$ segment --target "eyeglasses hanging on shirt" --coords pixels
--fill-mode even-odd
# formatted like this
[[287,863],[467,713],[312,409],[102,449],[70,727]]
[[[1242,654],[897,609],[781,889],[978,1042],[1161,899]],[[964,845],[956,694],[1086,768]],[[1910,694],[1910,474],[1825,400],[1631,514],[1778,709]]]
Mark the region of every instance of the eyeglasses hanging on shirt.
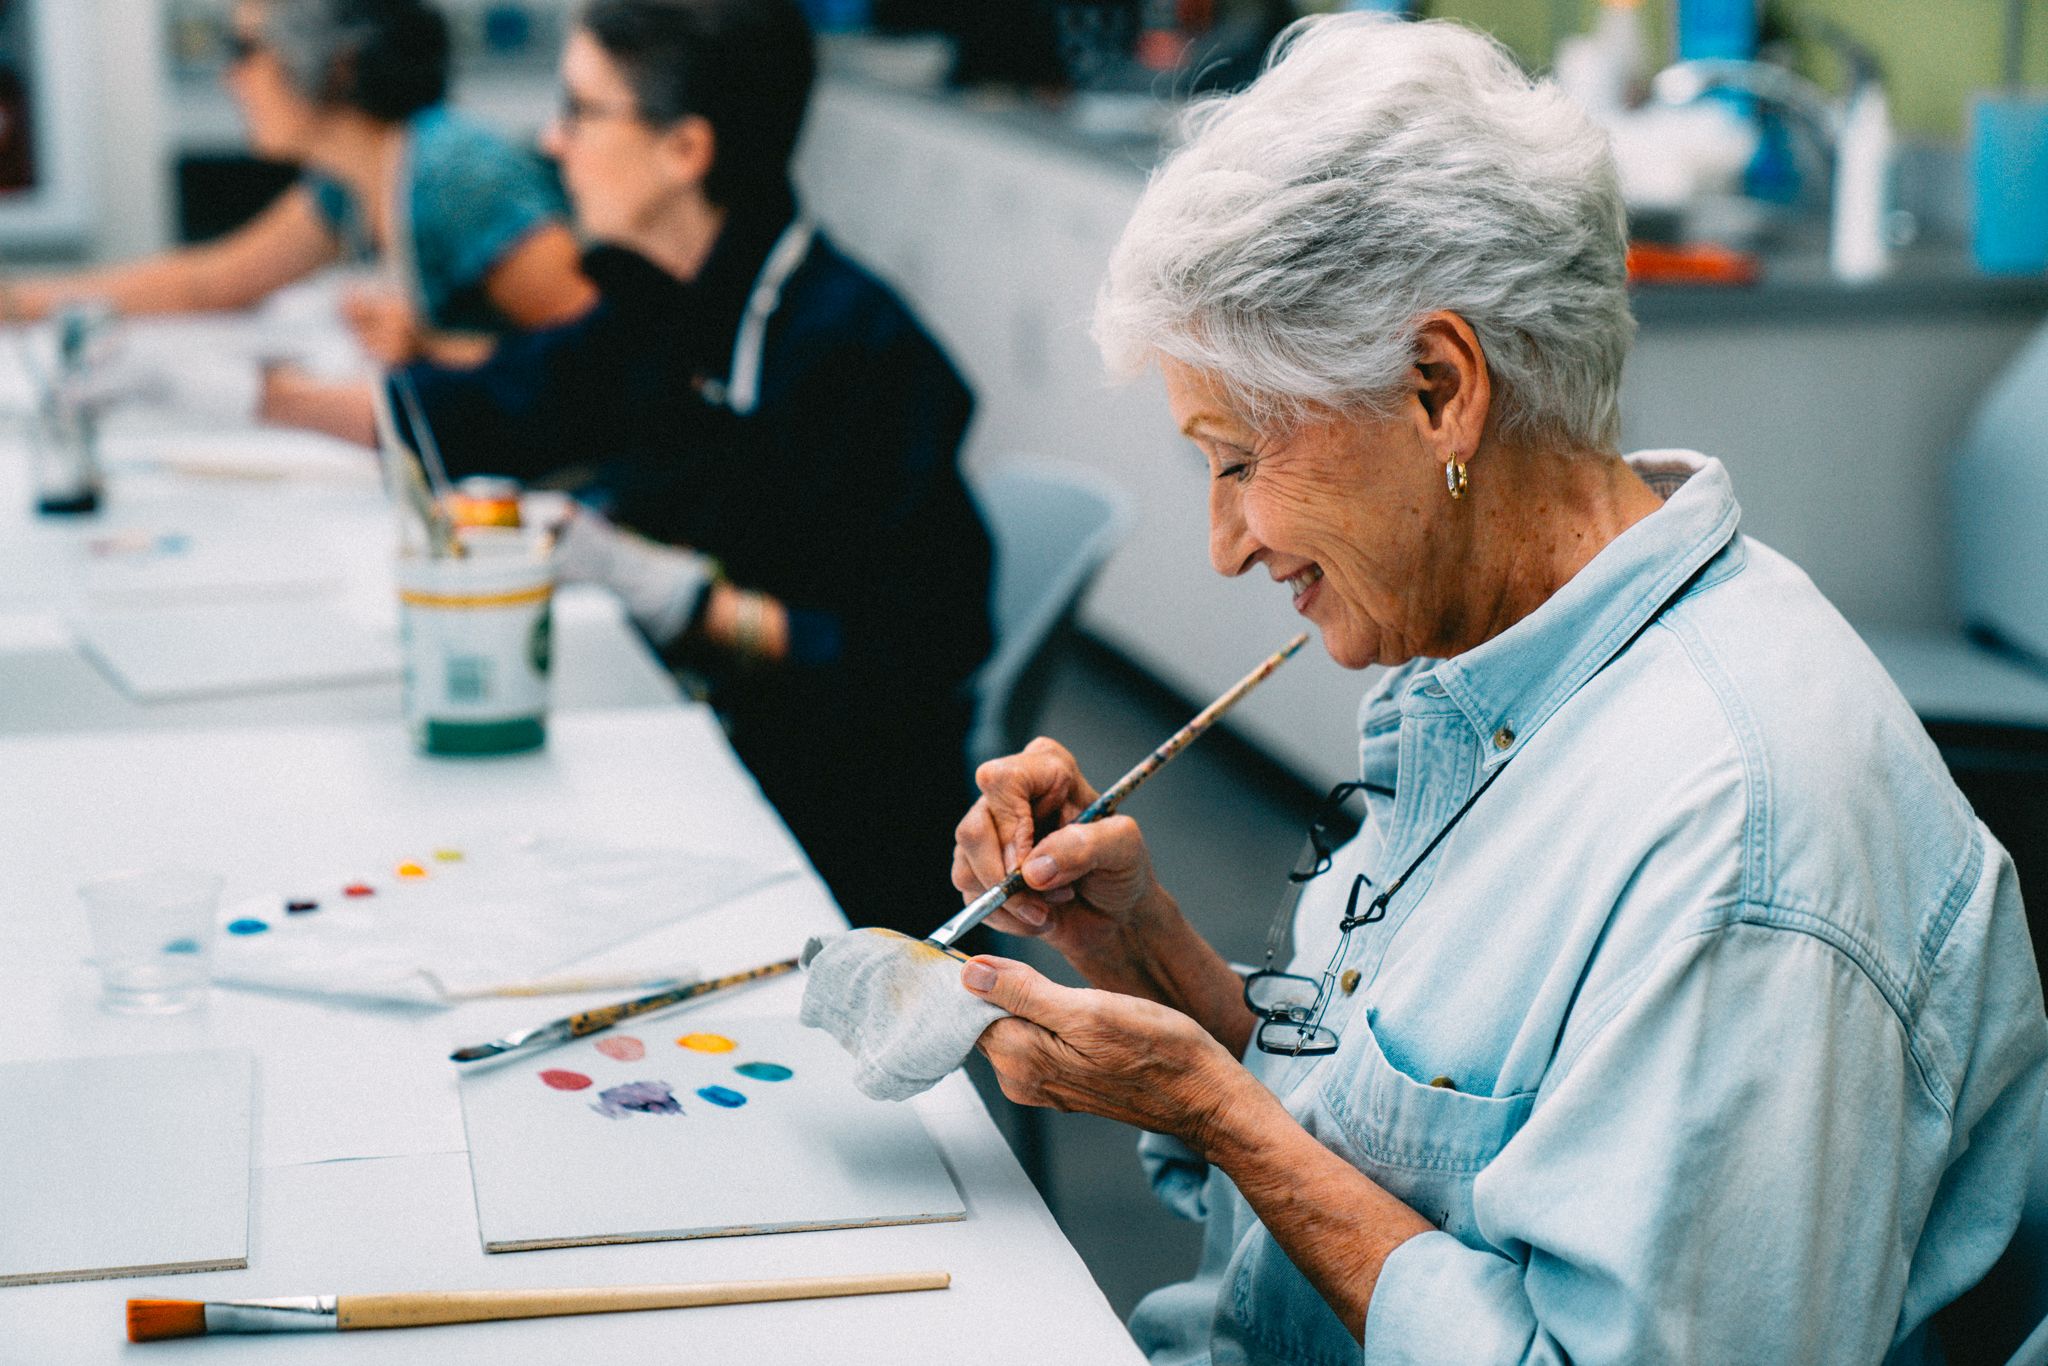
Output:
[[[1253,1038],[1262,1052],[1299,1057],[1334,1054],[1341,1041],[1337,1031],[1324,1023],[1353,930],[1384,919],[1390,902],[1508,766],[1507,759],[1495,767],[1401,873],[1359,910],[1360,898],[1374,884],[1365,873],[1356,874],[1339,927],[1340,937],[1326,966],[1316,978],[1281,972],[1271,968],[1296,904],[1284,906],[1267,940],[1266,967],[1246,977],[1244,1003],[1260,1020]],[[1329,870],[1335,854],[1334,826],[1348,797],[1372,786],[1358,781],[1337,784],[1311,822],[1308,839],[1312,857],[1308,868],[1288,874],[1291,882],[1303,885]],[[1708,566],[1702,563],[1691,570],[1613,653],[1618,655],[1692,587]]]
[[[1316,978],[1271,969],[1286,920],[1292,917],[1294,906],[1284,907],[1268,941],[1266,967],[1247,976],[1243,997],[1246,1006],[1261,1018],[1254,1039],[1260,1051],[1289,1056],[1324,1056],[1335,1052],[1341,1041],[1338,1032],[1324,1022],[1353,929],[1382,920],[1393,898],[1505,769],[1505,762],[1491,772],[1400,874],[1361,910],[1358,902],[1373,883],[1365,873],[1356,874],[1339,925],[1340,937],[1327,964]],[[1311,823],[1308,838],[1312,856],[1309,868],[1288,874],[1291,881],[1303,885],[1330,870],[1335,850],[1330,832],[1347,798],[1368,785],[1349,781],[1335,786]]]

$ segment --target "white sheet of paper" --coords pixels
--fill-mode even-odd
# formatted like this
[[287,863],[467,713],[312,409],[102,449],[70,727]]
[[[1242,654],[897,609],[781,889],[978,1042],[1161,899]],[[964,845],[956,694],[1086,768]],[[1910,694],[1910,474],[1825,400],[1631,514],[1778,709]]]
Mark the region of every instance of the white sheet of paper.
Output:
[[0,1286],[246,1267],[248,1238],[253,1059],[246,1051],[213,1050],[0,1063]]
[[[636,1029],[626,1026],[552,1050],[474,1066],[462,1074],[461,1090],[481,1234],[486,1252],[607,1243],[947,1221],[964,1218],[964,1203],[914,1108],[869,1100],[854,1089],[850,1059],[830,1037],[787,1018],[729,1017],[706,1011]],[[709,1052],[681,1046],[679,1037],[719,1035],[737,1044],[730,1052]],[[777,1063],[793,1072],[786,1080],[760,1080],[739,1070],[752,1063]],[[736,1109],[719,1105],[700,1093],[715,1086],[745,1099]],[[589,1081],[579,1089],[557,1089],[541,1073],[568,1073]],[[635,1040],[646,1050],[640,1058],[616,1058],[620,1041]]]
[[106,609],[87,612],[72,622],[78,644],[128,694],[142,702],[386,681],[399,677],[400,663],[396,639],[358,623],[329,603],[314,600],[281,600],[138,609]]
[[[627,845],[579,838],[531,835],[511,840],[465,839],[461,862],[437,862],[423,848],[410,854],[423,876],[408,879],[390,872],[398,859],[367,859],[354,869],[309,870],[302,884],[234,903],[222,912],[212,960],[213,978],[225,984],[418,1005],[447,1005],[473,991],[526,984],[653,928],[679,921],[797,872],[793,864],[759,863],[677,847]],[[227,927],[248,920],[267,927],[251,935],[227,932]],[[291,914],[288,903],[311,899],[319,909]],[[342,889],[358,884],[372,888],[370,896],[348,896]]]

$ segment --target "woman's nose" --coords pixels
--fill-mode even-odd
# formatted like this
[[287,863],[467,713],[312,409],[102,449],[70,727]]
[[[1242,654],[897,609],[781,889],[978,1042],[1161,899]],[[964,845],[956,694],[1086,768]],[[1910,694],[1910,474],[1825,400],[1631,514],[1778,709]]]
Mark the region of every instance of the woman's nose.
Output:
[[1237,576],[1249,568],[1258,546],[1244,519],[1235,480],[1211,479],[1209,501],[1209,546],[1212,564],[1216,572],[1227,577]]

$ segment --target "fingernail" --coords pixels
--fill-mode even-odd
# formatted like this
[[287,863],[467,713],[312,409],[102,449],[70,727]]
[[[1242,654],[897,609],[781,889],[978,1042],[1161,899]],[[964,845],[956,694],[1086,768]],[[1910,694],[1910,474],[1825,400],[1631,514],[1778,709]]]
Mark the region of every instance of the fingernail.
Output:
[[1035,927],[1042,926],[1047,920],[1047,914],[1042,907],[1029,901],[1020,900],[1011,904],[1008,908],[1013,915],[1026,924]]
[[1038,882],[1048,879],[1057,873],[1057,865],[1051,858],[1042,855],[1032,859],[1025,865],[1024,870],[1028,881]]
[[964,967],[962,973],[962,981],[964,986],[972,992],[985,992],[996,986],[997,974],[994,968],[984,963],[970,960]]

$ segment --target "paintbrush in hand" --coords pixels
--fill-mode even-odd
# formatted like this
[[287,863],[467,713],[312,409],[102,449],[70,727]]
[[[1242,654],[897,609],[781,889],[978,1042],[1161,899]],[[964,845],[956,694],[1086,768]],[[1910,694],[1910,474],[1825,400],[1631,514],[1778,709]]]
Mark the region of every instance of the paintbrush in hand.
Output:
[[127,1330],[131,1343],[203,1335],[390,1328],[653,1309],[677,1308],[944,1289],[951,1285],[949,1272],[927,1272],[670,1285],[552,1289],[514,1289],[258,1299],[217,1302],[130,1299],[127,1303]]
[[[1088,824],[1113,814],[1119,804],[1301,648],[1309,637],[1305,631],[1291,640],[1196,715],[1076,816],[1073,824]],[[1011,870],[1003,880],[983,893],[923,941],[948,950],[963,936],[1027,886],[1020,868]]]
[[795,969],[799,960],[790,958],[714,979],[694,983],[569,1016],[481,1044],[462,1047],[449,1055],[452,1061],[462,1063],[478,1061],[521,1049],[557,1044],[603,1030],[623,1020],[746,983],[786,973]]

